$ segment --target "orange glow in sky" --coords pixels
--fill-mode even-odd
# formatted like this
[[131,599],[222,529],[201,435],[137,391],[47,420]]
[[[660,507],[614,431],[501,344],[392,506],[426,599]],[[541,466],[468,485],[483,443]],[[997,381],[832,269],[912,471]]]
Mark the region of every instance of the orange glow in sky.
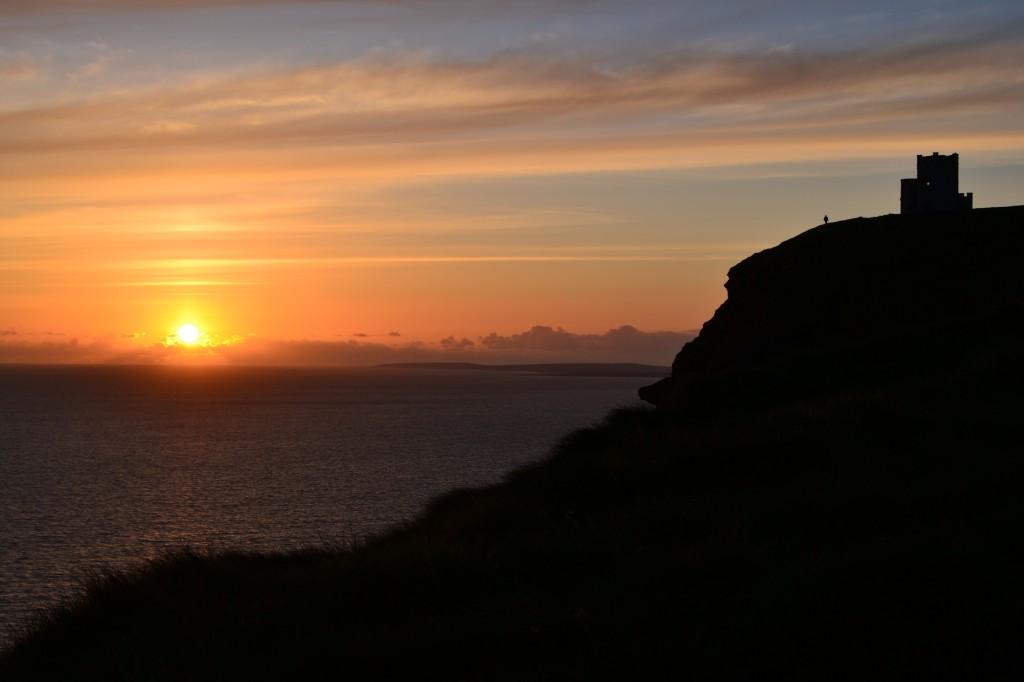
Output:
[[[428,13],[411,3],[202,2],[110,1],[85,5],[42,0],[0,9],[0,362],[176,361],[189,349],[229,362],[359,364],[421,356],[633,360],[669,364],[681,338],[654,334],[697,330],[724,298],[723,284],[730,265],[821,221],[898,211],[899,178],[912,175],[916,153],[960,152],[962,183],[975,191],[977,206],[1018,203],[1024,171],[1024,41],[1012,30],[1024,17],[1019,3],[947,3],[943,14],[915,3],[826,3],[789,10],[729,1],[696,7],[688,3],[481,3],[472,13],[453,0],[437,0]],[[611,335],[625,324],[640,331]]]

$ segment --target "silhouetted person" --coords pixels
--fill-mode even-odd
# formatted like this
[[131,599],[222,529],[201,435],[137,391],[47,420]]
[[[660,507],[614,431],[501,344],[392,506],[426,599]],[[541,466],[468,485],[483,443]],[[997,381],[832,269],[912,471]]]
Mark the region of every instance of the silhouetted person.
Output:
[[825,215],[823,219],[824,223],[825,224],[829,223],[829,219],[828,215]]

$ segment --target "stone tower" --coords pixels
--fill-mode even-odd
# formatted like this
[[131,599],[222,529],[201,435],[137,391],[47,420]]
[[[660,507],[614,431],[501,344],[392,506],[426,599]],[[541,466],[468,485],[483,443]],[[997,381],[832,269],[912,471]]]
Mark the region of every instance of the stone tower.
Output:
[[969,210],[973,207],[973,193],[959,193],[958,184],[958,154],[942,155],[935,152],[931,156],[917,155],[917,178],[901,179],[901,215]]

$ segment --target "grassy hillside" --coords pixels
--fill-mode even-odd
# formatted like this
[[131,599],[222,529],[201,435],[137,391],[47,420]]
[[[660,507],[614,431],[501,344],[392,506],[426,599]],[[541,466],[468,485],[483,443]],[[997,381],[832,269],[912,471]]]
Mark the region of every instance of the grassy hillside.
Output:
[[173,555],[133,573],[99,577],[78,602],[51,614],[0,660],[0,678],[129,680],[366,678],[547,679],[1019,679],[1024,672],[1024,593],[1020,555],[1024,507],[1021,447],[1024,311],[1011,291],[998,306],[900,328],[874,329],[855,343],[810,345],[802,355],[783,354],[720,368],[701,385],[701,391],[744,390],[745,400],[712,400],[715,409],[630,410],[613,414],[600,426],[570,435],[549,458],[488,489],[455,491],[434,502],[417,521],[359,547],[319,549],[284,555]]
[[603,426],[571,435],[549,461],[512,475],[504,484],[485,490],[455,492],[437,501],[418,522],[363,547],[271,556],[171,556],[138,572],[99,579],[81,601],[51,616],[1,661],[0,679],[185,679],[317,677],[322,670],[340,677],[442,676],[454,679],[581,679],[667,670],[678,676],[763,676],[773,672],[827,679],[900,676],[979,679],[1022,670],[1020,560],[1015,557],[1024,512],[1019,449],[1021,365],[1007,365],[1019,335],[991,353],[923,381],[693,420],[679,414],[640,410],[613,414]]

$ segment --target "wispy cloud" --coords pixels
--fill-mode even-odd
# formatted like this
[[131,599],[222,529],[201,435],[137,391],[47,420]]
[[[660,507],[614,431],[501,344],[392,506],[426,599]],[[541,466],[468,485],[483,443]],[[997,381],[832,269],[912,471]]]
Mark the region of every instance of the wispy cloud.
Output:
[[0,48],[0,82],[7,81],[30,81],[40,76],[42,72],[35,60],[28,56],[8,53]]
[[[0,4],[0,14],[79,13],[118,10],[122,11],[169,10],[197,10],[214,8],[283,6],[294,5],[341,5],[364,6],[369,5],[404,6],[418,10],[430,8],[471,11],[482,6],[497,6],[513,4],[505,0],[408,0],[3,0]],[[536,6],[542,8],[546,5],[591,5],[598,4],[597,0],[518,0],[515,4]]]
[[125,51],[115,49],[105,43],[94,41],[90,41],[87,46],[89,50],[88,57],[71,76],[77,79],[91,79],[96,78],[106,73],[117,59],[127,56]]
[[190,269],[205,270],[297,265],[316,266],[429,264],[488,263],[502,263],[649,262],[702,259],[706,256],[656,255],[647,254],[627,255],[582,254],[578,255],[510,255],[477,255],[455,256],[438,255],[422,256],[400,256],[333,257],[261,258],[227,259],[164,259],[123,263],[122,267],[145,270],[156,269],[186,270]]
[[[382,144],[423,145],[412,153],[456,152],[485,144],[492,155],[508,155],[502,140],[517,148],[561,143],[563,149],[579,141],[606,148],[614,146],[654,147],[675,136],[682,144],[697,138],[717,140],[799,138],[809,127],[820,132],[914,117],[931,118],[940,100],[942,115],[1017,112],[1024,93],[1024,78],[1018,66],[1024,54],[1020,25],[956,39],[811,53],[792,51],[715,52],[691,49],[566,57],[557,53],[505,52],[482,60],[460,61],[401,56],[202,80],[165,89],[104,95],[86,101],[1,113],[0,153],[176,148],[252,149],[286,146],[291,150],[337,144],[359,156],[399,162],[406,155]],[[646,121],[644,136],[630,133],[638,121]]]

